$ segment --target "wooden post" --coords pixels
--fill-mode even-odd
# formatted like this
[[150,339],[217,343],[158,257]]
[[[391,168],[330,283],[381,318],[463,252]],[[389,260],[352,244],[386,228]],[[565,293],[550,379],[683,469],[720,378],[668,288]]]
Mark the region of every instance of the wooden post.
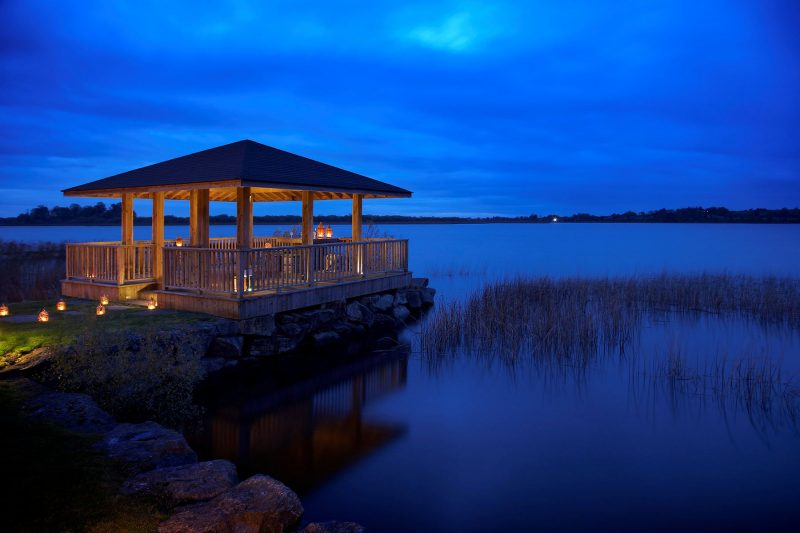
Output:
[[133,207],[133,193],[123,193],[121,197],[122,202],[121,209],[121,245],[117,253],[117,269],[118,267],[117,278],[118,284],[123,284],[126,278],[126,273],[129,262],[133,260],[133,254],[127,252],[126,247],[134,244],[133,231],[134,214]]
[[235,253],[237,257],[236,263],[237,265],[237,291],[239,298],[243,297],[248,287],[246,283],[250,281],[247,276],[247,271],[252,267],[247,263],[248,250],[252,248],[253,228],[253,209],[251,187],[236,187],[237,211],[237,244]]
[[123,193],[121,199],[122,199],[121,216],[121,241],[123,245],[133,244],[133,215],[133,193]]
[[[352,235],[352,241],[356,243],[362,240],[362,208],[363,194],[354,194],[352,198],[352,213],[351,217]],[[363,250],[362,245],[354,244],[354,260],[356,273],[363,274]]]
[[[311,191],[302,191],[302,245],[314,245],[313,205],[314,193]],[[305,272],[306,282],[313,285],[314,277],[314,270],[312,248],[306,248],[304,253],[305,263]]]
[[164,192],[155,192],[152,196],[152,237],[153,247],[151,271],[158,290],[163,290],[164,286],[163,271],[164,222]]
[[236,187],[237,201],[237,244],[239,249],[248,249],[252,247],[253,231],[253,207],[251,191],[251,187]]
[[209,201],[210,195],[208,189],[190,190],[190,245],[194,247],[200,247],[205,248],[209,247]]
[[309,245],[313,244],[314,237],[313,214],[313,205],[314,193],[310,191],[304,191],[301,193],[302,201],[302,245]]

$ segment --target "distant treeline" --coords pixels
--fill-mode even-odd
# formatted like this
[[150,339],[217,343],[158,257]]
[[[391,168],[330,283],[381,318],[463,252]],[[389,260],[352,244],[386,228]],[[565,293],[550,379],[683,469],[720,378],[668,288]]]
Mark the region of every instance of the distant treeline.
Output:
[[[595,215],[580,213],[568,216],[553,214],[542,216],[534,214],[528,216],[510,217],[462,217],[383,215],[364,215],[364,221],[379,224],[441,224],[464,223],[550,223],[555,222],[686,223],[800,223],[800,208],[731,210],[721,207],[688,207],[679,209],[666,209],[644,212],[629,211],[621,214]],[[47,207],[42,205],[14,217],[0,218],[0,225],[119,225],[121,216],[121,204],[117,203],[106,206],[102,201],[92,206],[71,205],[67,207]],[[268,215],[254,217],[254,224],[297,224],[301,222],[300,215]],[[350,224],[350,215],[320,215],[314,217],[328,224]],[[210,223],[216,225],[232,225],[236,223],[234,216],[224,214],[210,216]],[[165,215],[165,225],[188,225],[189,218]],[[135,216],[135,225],[149,225],[152,218]]]

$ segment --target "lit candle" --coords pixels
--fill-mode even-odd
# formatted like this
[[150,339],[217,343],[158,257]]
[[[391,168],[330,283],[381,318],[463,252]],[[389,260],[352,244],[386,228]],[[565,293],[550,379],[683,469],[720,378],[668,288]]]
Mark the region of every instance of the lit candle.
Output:
[[99,304],[96,308],[96,314],[97,316],[101,316],[105,314],[106,312],[105,306],[103,304]]
[[48,322],[49,320],[49,313],[44,309],[42,309],[39,314],[37,318],[38,322]]
[[108,305],[109,303],[109,297],[105,294],[103,294],[100,299],[100,304],[104,306]]
[[0,305],[0,317],[4,317],[9,315],[9,308],[4,304],[2,305]]
[[56,305],[56,309],[59,311],[65,311],[67,308],[66,302],[62,299],[58,301]]

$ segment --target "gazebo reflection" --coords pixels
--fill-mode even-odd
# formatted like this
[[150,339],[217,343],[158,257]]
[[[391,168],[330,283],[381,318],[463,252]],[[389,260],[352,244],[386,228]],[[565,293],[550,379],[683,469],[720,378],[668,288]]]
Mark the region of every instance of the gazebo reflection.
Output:
[[365,408],[376,399],[404,388],[407,380],[407,349],[373,356],[311,376],[307,376],[276,387],[267,385],[267,392],[254,392],[260,388],[257,384],[235,400],[229,400],[209,409],[201,451],[208,458],[225,458],[237,463],[241,475],[264,473],[275,477],[301,493],[313,488],[331,476],[403,434],[407,427],[402,423],[380,420],[364,415]]

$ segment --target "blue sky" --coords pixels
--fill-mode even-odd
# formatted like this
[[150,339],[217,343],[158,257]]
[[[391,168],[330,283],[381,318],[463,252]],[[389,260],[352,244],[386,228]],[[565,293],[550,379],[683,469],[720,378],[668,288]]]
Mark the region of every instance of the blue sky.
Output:
[[[2,0],[0,43],[0,210],[12,215],[38,204],[66,204],[60,189],[179,155],[248,138],[353,170],[415,191],[413,200],[374,200],[364,204],[367,213],[510,215],[638,210],[695,205],[722,205],[732,208],[800,206],[800,2],[767,0],[464,2],[295,2],[219,1],[215,2]],[[258,205],[257,214],[299,213],[299,204]],[[327,213],[348,213],[348,202],[328,202],[318,209]],[[168,211],[185,214],[184,202],[168,202]],[[212,212],[232,212],[222,204],[212,204]],[[136,202],[137,212],[148,212],[147,202]]]

